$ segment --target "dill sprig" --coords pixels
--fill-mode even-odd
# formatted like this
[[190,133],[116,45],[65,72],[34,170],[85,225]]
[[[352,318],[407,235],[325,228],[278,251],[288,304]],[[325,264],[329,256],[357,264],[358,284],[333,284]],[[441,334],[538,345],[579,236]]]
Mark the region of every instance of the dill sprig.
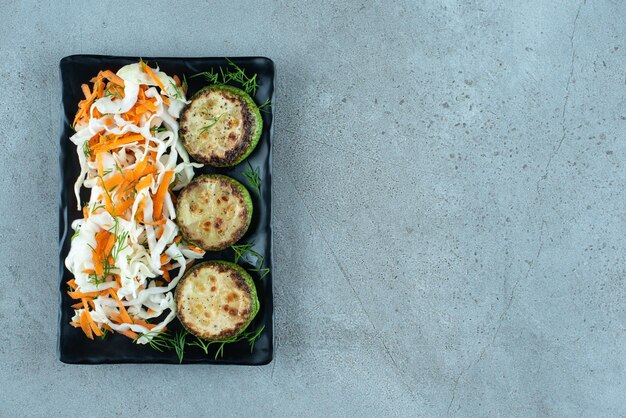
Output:
[[255,245],[253,241],[252,243],[241,244],[237,245],[232,245],[231,247],[235,253],[235,263],[238,263],[240,259],[249,253],[258,254],[252,250],[252,249]]
[[263,326],[255,331],[246,331],[225,340],[217,341],[205,341],[198,337],[196,337],[195,341],[189,342],[186,345],[192,346],[196,346],[202,349],[207,356],[210,346],[214,344],[218,346],[214,357],[215,361],[219,358],[223,357],[225,345],[246,340],[250,347],[250,351],[253,352],[255,342],[260,336],[266,326]]
[[171,81],[169,82],[174,92],[174,93],[172,97],[177,100],[183,100],[184,96],[184,94],[181,88]]
[[83,152],[85,156],[85,157],[90,158],[91,156],[91,152],[89,144],[89,141],[85,141],[83,144]]
[[256,189],[259,194],[260,192],[260,184],[261,180],[259,171],[258,167],[253,168],[248,159],[247,161],[248,168],[242,173],[246,178],[250,186]]
[[150,130],[153,134],[157,133],[166,132],[167,130],[166,128],[161,126],[156,126],[156,125],[152,127],[151,126]]
[[166,332],[150,332],[141,334],[134,340],[135,342],[144,336],[148,341],[148,345],[153,349],[160,352],[174,350],[181,364],[183,360],[186,346],[194,346],[198,347],[208,356],[209,348],[214,344],[218,346],[214,358],[216,360],[224,355],[224,349],[227,344],[243,341],[247,341],[252,353],[255,344],[265,328],[263,325],[262,327],[254,331],[246,331],[225,340],[217,341],[207,341],[195,336],[195,340],[188,342],[187,337],[189,334],[187,330],[183,330],[173,334]]
[[102,328],[102,334],[99,338],[102,340],[105,340],[108,335],[109,332],[107,328]]
[[213,85],[221,84],[219,83],[219,79],[220,75],[221,74],[214,72],[212,68],[210,71],[201,72],[191,76],[190,78],[201,77],[202,77],[206,80],[208,84]]
[[182,89],[185,94],[188,92],[188,84],[186,78],[186,77],[183,73],[183,79],[181,85]]
[[205,126],[200,129],[200,133],[204,133],[205,132],[211,128],[216,125],[219,120],[225,113],[226,112],[224,112],[219,115],[215,117],[212,118],[212,122],[208,125]]
[[258,106],[259,110],[263,112],[269,112],[272,106],[271,100],[269,98],[267,99],[266,99],[264,103]]
[[113,84],[106,88],[103,93],[103,97],[113,96],[118,98],[123,99],[122,93],[118,90],[118,86]]
[[[232,245],[231,248],[235,253],[235,263],[237,263],[241,260],[255,267],[250,269],[250,271],[256,272],[260,274],[260,280],[264,279],[270,272],[270,268],[264,267],[263,268],[265,257],[253,249],[255,244],[253,242],[244,244]],[[255,259],[251,261],[251,255]]]
[[212,67],[209,71],[199,72],[191,77],[202,77],[211,85],[223,85],[232,82],[239,84],[246,92],[252,96],[254,96],[258,88],[258,84],[257,73],[252,76],[248,76],[244,70],[227,57],[226,60],[228,65],[226,69],[220,66],[216,72]]
[[250,95],[254,96],[258,87],[257,78],[257,74],[255,74],[251,77],[247,76],[244,70],[238,66],[231,60],[227,57],[226,59],[229,65],[233,70],[226,73],[227,78],[228,76],[228,81],[233,81],[242,85],[243,89]]
[[184,357],[184,350],[186,343],[186,338],[188,334],[188,330],[183,330],[173,334],[166,332],[150,332],[141,334],[133,341],[136,341],[144,336],[148,341],[148,345],[152,348],[160,352],[165,352],[163,351],[174,349],[181,364]]

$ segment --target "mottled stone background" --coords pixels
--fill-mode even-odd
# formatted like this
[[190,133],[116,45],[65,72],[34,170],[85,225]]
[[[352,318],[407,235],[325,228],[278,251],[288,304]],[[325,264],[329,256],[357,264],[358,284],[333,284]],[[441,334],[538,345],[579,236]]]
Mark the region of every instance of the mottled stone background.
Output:
[[[0,262],[0,416],[245,416],[626,416],[626,84],[626,4],[622,1],[344,1],[168,2],[0,1],[0,168]],[[269,56],[277,65],[274,150],[274,204],[276,349],[274,362],[265,367],[132,365],[110,366],[67,366],[57,361],[57,255],[58,143],[60,111],[59,59],[77,53],[159,56]]]

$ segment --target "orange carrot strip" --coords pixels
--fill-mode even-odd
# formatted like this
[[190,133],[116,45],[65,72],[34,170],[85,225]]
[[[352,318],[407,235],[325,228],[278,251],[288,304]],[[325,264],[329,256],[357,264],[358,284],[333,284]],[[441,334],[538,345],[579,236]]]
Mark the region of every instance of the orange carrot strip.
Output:
[[102,76],[112,82],[120,86],[125,86],[124,81],[123,79],[118,76],[110,70],[105,70],[107,71],[102,72]]
[[102,98],[104,94],[104,83],[103,83],[99,80],[95,82],[94,87],[95,98]]
[[150,100],[146,100],[142,102],[142,106],[146,108],[148,110],[152,112],[156,112],[157,110],[157,106]]
[[80,317],[80,326],[83,331],[88,338],[93,340],[93,334],[87,318],[87,311],[83,311],[83,312]]
[[119,333],[125,336],[134,340],[138,338],[138,334],[130,330],[126,330],[128,331],[116,331]]
[[114,186],[122,181],[123,177],[119,172],[118,172],[104,182],[104,187],[108,190],[109,190]]
[[73,307],[71,308],[78,309],[82,307],[82,303],[81,302],[77,302],[79,303],[76,303],[70,306]]
[[127,144],[140,141],[144,139],[144,136],[137,134],[139,135],[131,135],[124,137],[116,139],[108,143],[97,146],[92,149],[92,151],[95,155],[104,152],[109,151]]
[[123,214],[127,210],[133,205],[134,201],[133,199],[128,199],[115,206],[115,213],[119,214]]
[[153,178],[149,175],[145,175],[136,185],[135,188],[138,192],[139,191],[150,186],[152,183]]
[[87,98],[91,97],[92,93],[89,89],[88,85],[86,84],[82,84],[81,87],[82,91],[86,98]]
[[124,322],[129,323],[133,323],[124,306],[117,295],[116,291],[109,288],[109,292],[116,301],[119,307],[120,311],[120,316],[123,320]]
[[134,319],[134,322],[135,324],[143,326],[149,329],[155,328],[156,324],[151,324],[139,319]]
[[144,225],[157,226],[162,225],[166,223],[166,220],[163,218],[157,221],[151,222],[143,222]]
[[73,299],[78,299],[96,297],[100,295],[100,291],[90,292],[83,292],[76,291],[72,292],[67,292],[68,295]]
[[143,69],[155,82],[161,89],[163,92],[165,89],[165,88],[161,81],[156,75],[153,71],[148,65],[144,65]]
[[120,324],[123,322],[119,314],[111,313],[108,315],[110,320],[116,323]]
[[189,245],[188,248],[190,250],[197,253],[201,254],[205,252],[205,251],[200,248],[193,245]]
[[76,282],[75,284],[75,279],[70,279],[67,283],[71,288],[75,290],[77,287]]
[[103,164],[103,162],[101,154],[96,154],[95,157],[97,166],[97,170],[99,175],[102,176],[104,171]]
[[[101,336],[102,334],[101,330],[100,330],[91,317],[87,303],[86,299],[82,299],[82,305],[85,311],[88,322],[93,332],[96,336]],[[92,300],[89,301],[93,304]]]
[[112,249],[115,244],[116,240],[116,236],[114,234],[110,234],[105,247],[104,250],[103,254],[110,254]]
[[163,179],[160,185],[154,198],[154,219],[160,219],[162,216],[162,212],[164,201],[165,196],[169,189],[169,185],[175,172],[172,171],[168,171],[164,173]]

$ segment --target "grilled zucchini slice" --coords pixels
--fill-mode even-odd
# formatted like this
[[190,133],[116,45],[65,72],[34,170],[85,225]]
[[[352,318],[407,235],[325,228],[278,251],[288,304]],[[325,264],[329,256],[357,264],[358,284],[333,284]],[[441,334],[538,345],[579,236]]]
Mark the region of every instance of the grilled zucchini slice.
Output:
[[254,150],[261,136],[263,121],[259,110],[254,102],[246,92],[232,86],[220,85],[207,87],[197,92],[183,111],[180,122],[180,133],[182,141],[189,154],[196,160],[211,166],[219,167],[232,166],[241,162]]
[[207,251],[217,251],[225,249],[236,243],[246,232],[251,222],[253,209],[252,201],[248,190],[239,182],[225,175],[210,174],[198,176],[180,192],[176,205],[177,222],[185,238]]
[[178,317],[183,326],[191,333],[203,339],[219,341],[233,337],[244,331],[259,311],[259,303],[255,285],[250,275],[242,268],[236,264],[224,261],[207,261],[199,264],[191,268],[183,277],[176,287],[175,297]]

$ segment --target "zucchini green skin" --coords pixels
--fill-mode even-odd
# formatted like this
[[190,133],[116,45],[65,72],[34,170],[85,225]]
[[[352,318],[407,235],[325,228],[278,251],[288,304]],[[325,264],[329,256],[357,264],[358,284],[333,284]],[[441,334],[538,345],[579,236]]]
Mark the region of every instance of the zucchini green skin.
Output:
[[[176,221],[185,239],[190,242],[207,251],[219,251],[227,248],[239,241],[247,231],[251,223],[253,212],[253,204],[251,196],[245,186],[238,181],[225,175],[217,174],[206,174],[195,177],[179,194],[176,204],[176,210],[177,216]],[[234,234],[231,239],[226,239],[216,243],[203,239],[202,232],[197,229],[192,229],[188,224],[185,216],[187,212],[186,206],[188,200],[192,199],[195,189],[200,187],[207,182],[215,182],[219,182],[221,187],[225,184],[231,186],[231,191],[234,191],[243,201],[245,209],[245,220]]]
[[[216,260],[199,263],[188,270],[181,279],[176,288],[174,297],[177,309],[177,316],[184,328],[194,335],[206,341],[222,341],[232,339],[244,332],[257,315],[260,309],[260,304],[255,284],[252,278],[246,270],[234,263],[221,260]],[[247,293],[251,302],[247,320],[242,324],[233,332],[225,331],[214,337],[208,337],[190,324],[190,319],[185,316],[180,308],[182,295],[180,289],[184,288],[186,280],[193,276],[194,272],[207,267],[212,268],[222,269],[222,273],[230,270],[236,272],[236,278],[239,283],[240,289],[243,282],[247,288]]]
[[[196,160],[208,165],[216,167],[227,167],[237,165],[246,159],[256,147],[262,134],[263,126],[263,121],[260,110],[253,100],[245,91],[229,85],[214,85],[203,88],[192,96],[191,101],[182,111],[180,123],[180,137],[188,153]],[[198,149],[202,146],[196,143],[203,142],[198,138],[202,134],[199,128],[190,127],[193,117],[194,105],[212,92],[216,92],[223,97],[228,97],[230,102],[239,101],[243,114],[244,132],[241,138],[236,142],[234,147],[226,152],[224,156],[214,155],[214,149],[208,148]],[[204,120],[209,125],[214,119]]]

